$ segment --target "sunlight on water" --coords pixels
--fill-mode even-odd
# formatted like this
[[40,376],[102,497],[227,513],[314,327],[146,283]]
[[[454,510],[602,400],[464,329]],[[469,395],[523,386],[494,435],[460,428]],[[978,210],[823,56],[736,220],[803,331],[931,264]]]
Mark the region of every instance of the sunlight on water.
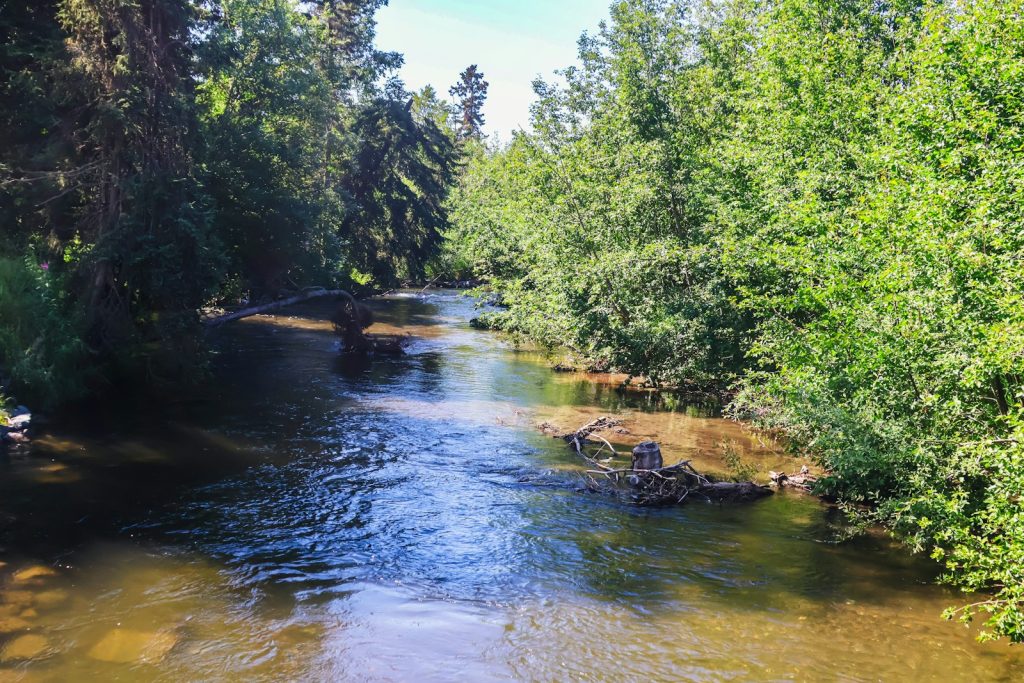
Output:
[[725,471],[724,448],[731,447],[760,471],[798,468],[774,443],[698,407],[661,410],[655,397],[645,392],[618,392],[608,377],[550,373],[541,354],[516,350],[503,338],[469,328],[473,303],[452,293],[402,294],[374,302],[380,331],[415,335],[408,357],[367,360],[341,358],[326,320],[330,305],[310,306],[222,329],[217,338],[219,375],[197,399],[151,414],[142,409],[93,417],[39,439],[30,451],[13,451],[0,466],[0,681],[378,680],[382,681],[595,680],[1022,680],[1024,656],[1004,644],[977,644],[971,631],[939,619],[942,608],[962,598],[930,583],[935,569],[876,533],[845,542],[841,517],[811,498],[783,494],[750,506],[690,505],[679,509],[641,510],[578,491],[577,463],[564,443],[539,432],[541,421],[569,430],[605,413],[624,417],[623,432],[608,435],[624,452],[640,439],[657,439],[670,461],[689,459],[704,470]]

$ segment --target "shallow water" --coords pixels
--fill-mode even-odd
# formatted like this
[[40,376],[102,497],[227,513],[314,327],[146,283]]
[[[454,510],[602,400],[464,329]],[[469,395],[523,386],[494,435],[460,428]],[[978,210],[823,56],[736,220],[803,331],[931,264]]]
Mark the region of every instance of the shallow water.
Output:
[[876,533],[844,542],[840,520],[827,507],[800,495],[779,495],[752,505],[638,509],[577,490],[579,464],[563,443],[542,435],[536,425],[546,421],[569,430],[603,413],[623,416],[629,434],[608,434],[623,447],[648,437],[661,441],[668,460],[692,459],[699,469],[723,471],[722,450],[731,447],[762,472],[800,466],[758,436],[695,405],[669,408],[646,393],[619,393],[606,378],[551,373],[540,354],[516,350],[499,337],[469,328],[473,303],[452,293],[399,295],[374,302],[381,331],[414,334],[407,357],[366,361],[341,360],[321,306],[295,309],[290,317],[258,317],[219,331],[218,377],[203,397],[176,407],[94,416],[80,428],[55,428],[28,451],[11,453],[0,465],[0,681],[354,680],[358,681],[619,680],[1022,680],[1024,654],[1003,644],[977,644],[972,632],[938,618],[960,596],[930,584],[934,570]]

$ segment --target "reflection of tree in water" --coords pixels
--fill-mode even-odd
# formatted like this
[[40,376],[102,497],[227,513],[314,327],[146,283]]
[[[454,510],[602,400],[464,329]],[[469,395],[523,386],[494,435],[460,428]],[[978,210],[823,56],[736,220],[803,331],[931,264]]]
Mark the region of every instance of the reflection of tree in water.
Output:
[[694,504],[685,508],[654,510],[623,506],[599,497],[563,496],[560,510],[526,511],[533,524],[544,530],[534,535],[547,538],[545,550],[552,555],[551,566],[562,568],[543,578],[553,591],[565,590],[565,572],[571,573],[573,587],[596,599],[613,601],[640,612],[694,608],[750,611],[825,610],[838,601],[850,600],[879,604],[929,579],[930,566],[899,552],[874,536],[861,537],[842,543],[830,543],[836,534],[836,514],[809,497],[781,495],[754,504],[733,506]]

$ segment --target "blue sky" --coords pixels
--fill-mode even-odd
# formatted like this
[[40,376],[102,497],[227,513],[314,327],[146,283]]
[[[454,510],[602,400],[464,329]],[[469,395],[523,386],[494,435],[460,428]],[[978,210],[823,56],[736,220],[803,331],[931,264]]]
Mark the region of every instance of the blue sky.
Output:
[[377,45],[381,49],[402,52],[406,59],[400,75],[410,89],[416,90],[430,83],[444,96],[466,66],[476,62],[490,84],[488,101],[485,106],[486,132],[497,133],[505,140],[516,127],[528,125],[529,105],[533,99],[530,82],[538,75],[550,76],[552,71],[576,63],[576,40],[583,31],[595,31],[600,20],[607,17],[610,0],[390,0],[390,4],[378,13]]

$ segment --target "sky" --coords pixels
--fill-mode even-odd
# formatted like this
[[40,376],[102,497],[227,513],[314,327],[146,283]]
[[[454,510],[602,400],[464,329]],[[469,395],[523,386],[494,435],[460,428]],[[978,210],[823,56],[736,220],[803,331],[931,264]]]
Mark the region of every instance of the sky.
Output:
[[401,52],[406,60],[400,75],[410,90],[418,90],[426,84],[433,85],[440,95],[447,97],[448,90],[467,66],[476,62],[490,86],[484,109],[486,132],[507,139],[515,128],[529,128],[529,106],[534,98],[530,83],[539,75],[550,77],[553,71],[576,63],[576,44],[581,32],[595,32],[600,21],[607,18],[610,0],[390,0],[390,4],[378,12],[377,45],[379,49]]

